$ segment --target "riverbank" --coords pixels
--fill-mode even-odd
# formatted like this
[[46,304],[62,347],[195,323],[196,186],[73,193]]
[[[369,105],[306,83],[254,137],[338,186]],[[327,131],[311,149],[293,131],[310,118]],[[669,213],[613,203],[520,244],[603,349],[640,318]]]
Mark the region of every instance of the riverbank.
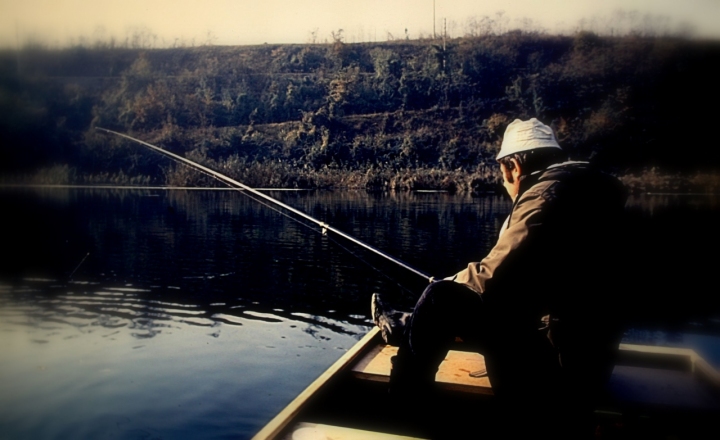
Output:
[[[484,167],[472,172],[457,170],[442,170],[429,168],[396,170],[379,167],[351,170],[328,167],[317,170],[293,166],[293,164],[280,162],[251,163],[245,168],[220,169],[240,182],[255,188],[300,189],[364,189],[374,191],[445,191],[449,193],[474,194],[502,192],[502,186],[496,171],[489,167]],[[94,175],[83,174],[68,165],[60,165],[39,170],[34,175],[0,176],[0,185],[62,185],[196,188],[201,187],[217,188],[220,183],[185,167],[168,168],[164,171],[162,180],[148,176],[132,176],[122,173],[102,173]],[[720,194],[720,173],[701,172],[689,173],[672,173],[653,168],[634,173],[616,174],[631,194],[660,193],[685,194]]]
[[720,194],[720,173],[699,172],[691,173],[674,173],[662,172],[654,168],[637,173],[620,175],[619,178],[632,194],[653,193],[692,194]]

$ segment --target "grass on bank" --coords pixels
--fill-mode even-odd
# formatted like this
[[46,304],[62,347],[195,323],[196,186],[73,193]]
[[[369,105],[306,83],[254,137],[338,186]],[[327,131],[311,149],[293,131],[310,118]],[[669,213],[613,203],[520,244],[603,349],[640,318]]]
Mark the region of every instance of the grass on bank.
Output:
[[[317,170],[299,167],[283,162],[252,162],[241,168],[217,170],[246,185],[257,188],[326,189],[361,189],[387,191],[443,190],[451,193],[476,194],[503,191],[497,172],[489,167],[470,172],[458,170],[414,169],[410,168],[395,170],[389,168],[375,167],[359,170],[345,170],[334,167],[327,167]],[[164,180],[160,181],[144,175],[134,176],[121,172],[113,173],[83,174],[71,166],[64,164],[41,169],[32,175],[10,176],[0,176],[0,182],[7,184],[75,185],[112,185],[143,186],[152,185],[182,187],[220,187],[218,182],[184,166],[170,166],[164,169]],[[704,172],[686,173],[668,173],[652,168],[638,173],[618,175],[631,194],[655,193],[698,194],[720,194],[720,174]]]

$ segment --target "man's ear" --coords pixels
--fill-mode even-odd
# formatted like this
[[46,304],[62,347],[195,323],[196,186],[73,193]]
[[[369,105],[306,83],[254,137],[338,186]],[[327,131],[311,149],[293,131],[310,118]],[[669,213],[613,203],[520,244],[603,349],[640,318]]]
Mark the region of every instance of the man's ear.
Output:
[[513,165],[512,169],[508,171],[510,173],[512,178],[509,178],[510,183],[514,183],[514,181],[518,180],[522,174],[522,168],[520,164],[517,160],[517,159],[513,157],[509,159]]
[[507,183],[512,184],[514,183],[512,170],[511,170],[507,167],[506,166],[501,164],[501,170],[504,179]]

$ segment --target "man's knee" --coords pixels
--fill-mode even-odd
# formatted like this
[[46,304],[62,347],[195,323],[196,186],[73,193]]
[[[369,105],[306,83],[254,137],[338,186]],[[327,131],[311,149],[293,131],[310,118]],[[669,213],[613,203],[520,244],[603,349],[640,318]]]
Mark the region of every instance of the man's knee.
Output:
[[483,340],[484,324],[482,301],[478,294],[466,286],[452,281],[438,281],[427,287],[418,301],[412,315],[410,329],[411,343],[420,346],[426,341],[433,341],[431,345],[436,345],[440,342],[454,341],[456,337],[472,340]]
[[437,307],[441,306],[457,308],[459,306],[465,306],[471,304],[477,304],[483,302],[479,294],[463,284],[447,280],[442,280],[434,282],[427,286],[417,303],[416,307],[428,304],[431,304]]

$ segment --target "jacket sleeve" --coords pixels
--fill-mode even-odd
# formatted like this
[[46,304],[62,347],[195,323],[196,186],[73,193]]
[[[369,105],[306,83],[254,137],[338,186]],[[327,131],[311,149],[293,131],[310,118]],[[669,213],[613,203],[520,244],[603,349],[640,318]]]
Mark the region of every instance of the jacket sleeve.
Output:
[[547,209],[547,203],[544,197],[544,188],[532,188],[520,196],[505,224],[496,244],[489,253],[482,261],[470,263],[467,268],[454,275],[454,281],[465,284],[480,294],[496,289],[496,285],[508,285],[502,280],[510,277],[522,277],[530,275],[528,271],[532,258],[525,249],[533,247],[527,245],[537,237],[538,228],[542,226],[544,214]]

